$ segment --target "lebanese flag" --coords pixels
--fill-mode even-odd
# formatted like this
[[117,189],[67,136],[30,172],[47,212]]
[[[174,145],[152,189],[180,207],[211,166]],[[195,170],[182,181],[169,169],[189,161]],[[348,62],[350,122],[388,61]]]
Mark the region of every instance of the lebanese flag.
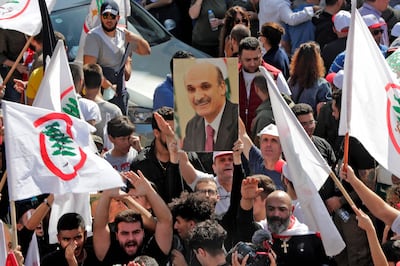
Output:
[[2,104],[4,119],[6,153],[7,159],[8,181],[10,200],[20,200],[46,193],[62,194],[69,193],[81,193],[102,190],[116,187],[120,187],[124,185],[118,172],[106,161],[92,152],[90,148],[90,125],[86,122],[63,113],[56,112],[40,108],[28,106],[3,100]]
[[[0,28],[7,29],[15,30],[23,33],[27,35],[32,36],[36,35],[40,32],[42,25],[42,20],[39,5],[39,0],[21,0],[17,1],[1,1],[2,3],[0,6]],[[47,8],[50,13],[53,8],[57,0],[46,0]]]
[[400,176],[400,85],[395,75],[387,63],[357,9],[352,12],[352,18],[347,41],[345,62],[344,67],[344,85],[342,97],[341,113],[339,131],[340,136],[348,133],[359,140],[367,150],[382,166],[395,175]]
[[[100,20],[99,16],[101,4],[105,1],[101,0],[92,0],[89,8],[89,12],[86,17],[82,30],[79,44],[79,48],[75,60],[77,62],[83,62],[83,50],[85,42],[86,37],[89,31],[99,25],[100,25]],[[119,11],[120,19],[118,23],[119,25],[125,27],[126,25],[126,17],[131,15],[131,11],[130,0],[115,0],[119,7]]]
[[345,248],[345,244],[331,218],[318,192],[330,174],[330,168],[322,157],[301,125],[281,95],[271,75],[264,68],[260,66],[260,70],[267,80],[269,94],[283,152],[290,172],[293,173],[292,180],[295,189],[304,215],[306,225],[313,231],[320,232],[322,241],[325,251],[328,256],[333,256],[338,254]]

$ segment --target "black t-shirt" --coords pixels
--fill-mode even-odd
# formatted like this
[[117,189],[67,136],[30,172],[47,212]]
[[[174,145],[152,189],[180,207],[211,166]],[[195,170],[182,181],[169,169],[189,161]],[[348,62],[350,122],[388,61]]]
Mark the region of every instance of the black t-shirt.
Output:
[[[62,266],[68,266],[68,262],[65,258],[65,250],[60,248],[60,249],[48,254],[42,259],[41,264],[43,266],[55,266],[53,265]],[[82,263],[78,263],[78,265],[85,266],[94,266],[101,265],[101,262],[97,260],[93,250],[85,247],[86,252],[87,256],[86,258]]]
[[276,253],[277,257],[277,265],[284,266],[302,265],[313,266],[320,266],[328,263],[328,258],[325,253],[322,243],[321,239],[314,234],[307,235],[293,236],[286,242],[279,238],[274,238],[273,243],[272,250]]
[[149,256],[153,258],[157,261],[159,265],[166,265],[168,259],[168,255],[165,255],[161,250],[156,240],[153,236],[148,240],[144,239],[144,244],[142,248],[138,250],[137,254],[133,256],[128,256],[125,251],[121,248],[117,239],[116,238],[114,233],[110,233],[111,243],[109,248],[104,259],[103,258],[102,265],[103,265],[126,264],[131,261],[132,261],[137,257],[141,255],[145,255]]

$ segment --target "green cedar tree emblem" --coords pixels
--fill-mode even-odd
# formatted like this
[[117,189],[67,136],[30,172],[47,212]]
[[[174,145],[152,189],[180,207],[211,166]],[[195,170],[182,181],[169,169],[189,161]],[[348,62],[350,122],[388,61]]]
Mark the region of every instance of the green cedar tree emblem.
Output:
[[78,107],[78,103],[76,99],[77,98],[68,98],[69,103],[66,103],[66,106],[62,108],[63,112],[72,116],[77,117],[75,118],[80,118],[79,110]]
[[69,136],[65,134],[59,129],[60,125],[58,122],[55,122],[51,124],[46,126],[42,133],[49,137],[49,140],[54,143],[51,147],[55,149],[52,154],[53,155],[71,156],[75,156],[77,155],[73,152],[74,148],[68,146],[69,143],[73,143],[73,142]]

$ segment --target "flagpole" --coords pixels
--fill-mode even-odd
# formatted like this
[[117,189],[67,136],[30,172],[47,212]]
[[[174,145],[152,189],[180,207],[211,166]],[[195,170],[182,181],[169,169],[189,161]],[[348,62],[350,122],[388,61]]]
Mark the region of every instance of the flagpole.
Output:
[[13,201],[10,201],[10,209],[11,219],[12,229],[11,227],[12,233],[12,249],[16,249],[18,245],[17,230],[16,213],[15,201],[11,200]]
[[7,177],[7,171],[5,171],[1,179],[0,184],[0,190],[1,192],[5,184]]
[[333,180],[335,184],[342,193],[345,198],[351,207],[352,205],[356,206],[354,202],[351,198],[350,196],[340,181],[332,171],[331,171],[329,175]]
[[8,71],[7,75],[3,81],[3,84],[1,85],[6,85],[17,67],[23,56],[25,51],[26,51],[34,37],[35,36],[31,36],[27,41],[25,45],[15,61],[9,72]]
[[349,134],[348,131],[345,135],[344,140],[344,148],[343,161],[343,165],[344,171],[347,171],[348,159],[349,142]]

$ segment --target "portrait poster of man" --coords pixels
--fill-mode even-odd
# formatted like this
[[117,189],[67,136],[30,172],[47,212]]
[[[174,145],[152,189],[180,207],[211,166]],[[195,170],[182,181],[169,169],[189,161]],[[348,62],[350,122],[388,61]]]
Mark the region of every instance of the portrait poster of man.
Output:
[[175,92],[175,132],[179,139],[180,148],[186,151],[193,151],[200,152],[232,150],[233,144],[238,138],[238,63],[236,58],[208,58],[196,59],[190,58],[188,59],[178,59],[174,60],[174,67],[173,76]]

